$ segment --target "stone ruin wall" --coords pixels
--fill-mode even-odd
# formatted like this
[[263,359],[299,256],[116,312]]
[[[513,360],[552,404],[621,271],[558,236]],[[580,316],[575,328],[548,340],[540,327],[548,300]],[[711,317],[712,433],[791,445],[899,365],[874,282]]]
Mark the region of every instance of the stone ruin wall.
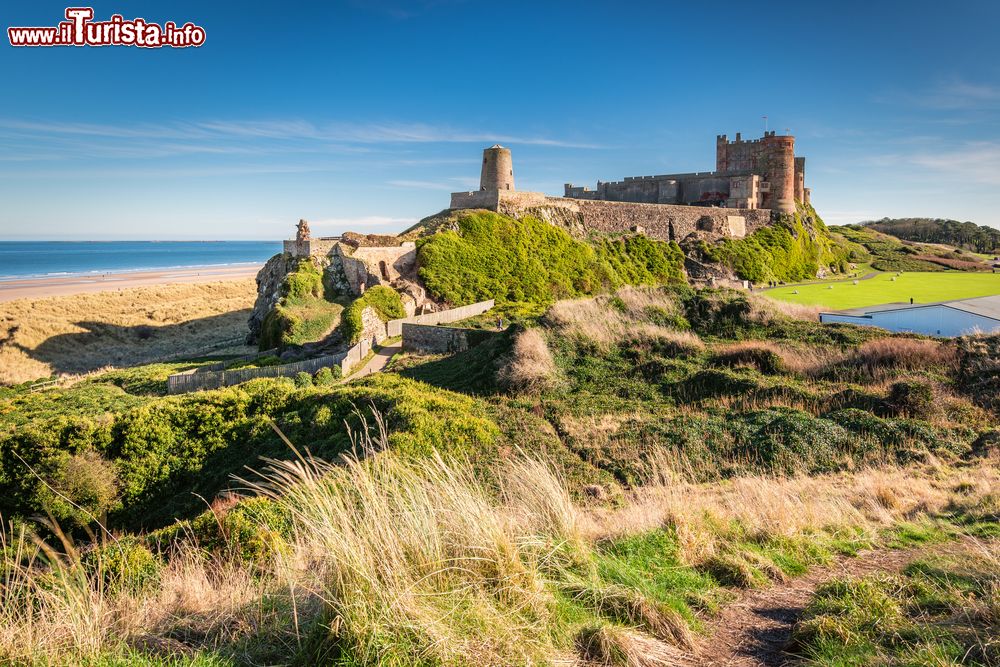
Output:
[[376,285],[389,285],[399,279],[414,279],[416,275],[416,249],[414,243],[410,242],[396,247],[359,247],[349,253],[344,251],[342,246],[338,246],[334,254],[339,261],[352,292],[359,295],[363,292],[362,285],[366,288]]
[[647,236],[665,241],[674,240],[679,242],[695,232],[706,239],[741,238],[772,223],[772,211],[767,209],[741,209],[700,207],[664,204],[650,204],[548,197],[539,193],[514,192],[502,193],[497,209],[500,213],[514,217],[533,215],[568,230],[578,236],[585,236],[592,231],[604,234],[626,233],[641,228]]

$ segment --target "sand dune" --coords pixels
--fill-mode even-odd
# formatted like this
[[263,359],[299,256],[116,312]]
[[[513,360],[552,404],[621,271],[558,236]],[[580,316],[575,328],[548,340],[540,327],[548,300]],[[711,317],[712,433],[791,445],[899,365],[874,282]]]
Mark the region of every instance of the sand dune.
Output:
[[[253,278],[219,281],[217,276],[172,276],[178,283],[136,287],[153,278],[133,275],[131,279],[115,278],[116,289],[108,290],[109,283],[104,283],[104,291],[86,291],[66,296],[50,296],[3,301],[0,305],[0,383],[17,383],[51,375],[83,373],[106,366],[131,366],[182,352],[194,352],[225,341],[236,341],[247,333],[246,322],[256,294]],[[52,285],[33,286],[36,292],[71,290],[77,286],[67,284],[54,290]],[[204,282],[215,277],[216,282]]]

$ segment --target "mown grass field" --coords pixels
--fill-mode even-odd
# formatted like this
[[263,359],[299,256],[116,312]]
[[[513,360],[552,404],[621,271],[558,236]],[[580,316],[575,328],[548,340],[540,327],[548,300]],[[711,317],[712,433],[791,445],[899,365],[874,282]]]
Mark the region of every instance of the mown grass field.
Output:
[[927,303],[1000,294],[1000,274],[955,272],[905,272],[897,277],[895,273],[882,273],[868,280],[860,280],[856,286],[850,281],[843,281],[783,287],[765,292],[769,297],[788,302],[809,305],[816,305],[836,310],[898,302],[908,302],[911,296],[916,303]]

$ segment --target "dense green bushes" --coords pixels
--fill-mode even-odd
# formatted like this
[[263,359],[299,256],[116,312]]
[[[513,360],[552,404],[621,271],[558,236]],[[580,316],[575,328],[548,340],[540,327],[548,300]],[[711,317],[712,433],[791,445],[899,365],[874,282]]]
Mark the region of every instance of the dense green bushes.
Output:
[[282,298],[265,317],[262,323],[259,344],[261,350],[280,348],[290,345],[300,345],[320,339],[338,324],[344,306],[324,299],[323,275],[319,268],[310,260],[301,260],[293,271],[286,275],[282,284]]
[[[477,401],[393,376],[378,376],[359,384],[296,389],[288,379],[260,379],[235,387],[161,399],[150,399],[136,406],[116,389],[123,402],[105,411],[66,416],[44,398],[31,423],[12,428],[8,420],[0,421],[0,512],[4,517],[29,516],[51,511],[84,524],[109,509],[111,525],[129,527],[162,525],[204,510],[204,501],[231,483],[230,475],[260,463],[259,457],[287,458],[293,455],[269,425],[272,420],[293,443],[329,460],[351,447],[343,422],[360,427],[355,408],[380,410],[386,418],[393,448],[412,454],[424,454],[434,448],[469,453],[491,445],[499,432]],[[53,499],[49,486],[62,492],[70,491],[93,518],[78,517]],[[113,489],[99,484],[103,479],[112,484],[115,476],[119,482]],[[77,458],[87,465],[66,465]],[[70,397],[76,388],[58,391]],[[103,469],[107,476],[88,474]]]
[[846,271],[848,258],[845,250],[839,245],[832,243],[826,227],[811,206],[801,206],[792,216],[785,215],[774,225],[762,228],[742,239],[724,239],[720,244],[704,246],[704,253],[709,260],[722,263],[734,270],[739,277],[757,283],[776,281],[794,282],[816,277],[819,268],[829,266],[841,272]]
[[598,293],[626,284],[659,284],[683,280],[683,255],[676,245],[639,237],[620,240],[606,240],[595,246],[575,240],[561,229],[531,216],[518,220],[494,213],[478,212],[465,214],[458,219],[459,230],[442,232],[419,242],[418,251],[421,278],[432,294],[454,305],[466,304],[493,298],[499,303],[514,302],[550,303],[559,299]]
[[370,306],[383,321],[401,318],[406,315],[399,293],[387,286],[377,285],[366,290],[364,294],[353,302],[345,311],[343,317],[342,331],[345,339],[352,345],[358,342],[362,335],[364,326],[362,316],[365,309]]

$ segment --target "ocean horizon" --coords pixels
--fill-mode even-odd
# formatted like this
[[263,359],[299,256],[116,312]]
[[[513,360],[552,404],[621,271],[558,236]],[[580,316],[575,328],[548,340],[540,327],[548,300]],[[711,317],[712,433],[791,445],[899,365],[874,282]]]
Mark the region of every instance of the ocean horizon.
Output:
[[53,277],[93,275],[206,267],[218,267],[259,264],[282,251],[281,241],[221,241],[0,241],[0,281]]

